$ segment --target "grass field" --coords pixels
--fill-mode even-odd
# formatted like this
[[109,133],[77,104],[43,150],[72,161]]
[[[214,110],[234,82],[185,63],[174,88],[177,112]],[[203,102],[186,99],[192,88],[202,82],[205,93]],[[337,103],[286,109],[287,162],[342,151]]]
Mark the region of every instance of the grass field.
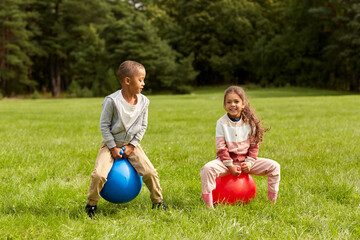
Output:
[[360,95],[344,95],[336,92],[294,88],[272,89],[249,89],[248,94],[251,103],[266,126],[272,129],[266,133],[259,155],[276,160],[281,164],[281,179],[279,197],[276,205],[267,202],[267,178],[254,176],[258,193],[254,201],[244,206],[219,206],[214,210],[206,209],[201,200],[200,168],[207,162],[214,159],[216,154],[214,137],[216,120],[225,113],[222,106],[223,88],[202,88],[191,95],[168,95],[148,96],[151,101],[149,112],[149,127],[142,142],[142,146],[159,173],[165,201],[171,209],[167,212],[151,210],[149,192],[145,185],[137,198],[129,203],[118,205],[100,200],[97,220],[90,220],[84,211],[87,190],[101,138],[99,126],[102,98],[84,99],[30,100],[0,100],[0,239],[360,239]]

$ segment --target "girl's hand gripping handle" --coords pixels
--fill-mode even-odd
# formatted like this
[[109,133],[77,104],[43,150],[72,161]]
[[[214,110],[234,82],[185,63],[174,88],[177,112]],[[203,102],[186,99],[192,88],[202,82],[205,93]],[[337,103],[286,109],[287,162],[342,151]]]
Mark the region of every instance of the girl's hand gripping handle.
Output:
[[233,176],[238,177],[241,173],[241,168],[237,166],[233,165],[232,166],[228,166],[229,171],[230,171]]

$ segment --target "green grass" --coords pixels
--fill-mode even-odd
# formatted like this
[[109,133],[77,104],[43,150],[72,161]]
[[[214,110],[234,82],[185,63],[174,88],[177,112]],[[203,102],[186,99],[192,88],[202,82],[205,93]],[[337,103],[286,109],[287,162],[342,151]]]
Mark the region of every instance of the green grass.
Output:
[[102,98],[83,99],[33,100],[0,100],[0,238],[5,239],[360,239],[360,96],[320,90],[292,88],[270,89],[251,89],[247,91],[252,105],[266,126],[272,129],[266,133],[259,155],[279,161],[282,171],[279,196],[276,206],[268,202],[266,177],[254,176],[258,192],[256,199],[246,206],[220,206],[211,212],[201,202],[200,168],[209,161],[214,159],[216,154],[214,137],[216,120],[225,113],[222,106],[223,91],[225,87],[201,89],[190,95],[168,95],[150,96],[149,127],[142,142],[142,146],[159,173],[165,201],[171,209],[166,212],[151,210],[149,192],[145,186],[137,198],[129,203],[118,205],[109,203],[102,199],[99,203],[99,213],[96,220],[90,220],[84,212],[87,191],[101,138],[99,126]]

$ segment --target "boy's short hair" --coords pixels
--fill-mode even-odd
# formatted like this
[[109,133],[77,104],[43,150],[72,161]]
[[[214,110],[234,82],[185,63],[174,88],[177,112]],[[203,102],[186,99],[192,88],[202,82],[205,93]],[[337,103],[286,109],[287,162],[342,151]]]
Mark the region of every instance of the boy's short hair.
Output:
[[133,77],[136,73],[139,68],[141,68],[145,70],[145,67],[141,64],[135,61],[127,60],[123,62],[122,62],[119,67],[117,73],[117,77],[120,84],[124,81],[125,77]]

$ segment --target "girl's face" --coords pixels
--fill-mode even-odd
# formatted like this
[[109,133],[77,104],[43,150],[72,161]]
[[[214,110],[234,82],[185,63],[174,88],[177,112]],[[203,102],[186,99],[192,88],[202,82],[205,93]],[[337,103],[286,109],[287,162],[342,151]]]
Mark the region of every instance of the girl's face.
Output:
[[238,96],[235,92],[231,92],[227,94],[225,98],[225,109],[227,112],[230,118],[234,118],[232,119],[238,118],[240,117],[242,110],[243,109],[245,105],[239,95]]

